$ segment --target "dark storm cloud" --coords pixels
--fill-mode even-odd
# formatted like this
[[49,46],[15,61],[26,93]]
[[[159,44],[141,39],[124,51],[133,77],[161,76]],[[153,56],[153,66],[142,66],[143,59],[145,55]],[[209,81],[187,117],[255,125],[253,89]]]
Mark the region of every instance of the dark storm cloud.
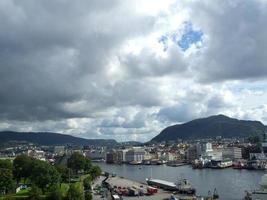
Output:
[[[92,86],[97,85],[110,89],[109,83],[98,83],[99,79],[107,78],[102,74],[106,70],[111,51],[117,46],[119,46],[126,36],[137,34],[140,30],[145,31],[145,26],[152,22],[148,17],[144,26],[139,26],[139,17],[135,17],[130,14],[126,15],[129,8],[121,2],[114,0],[111,1],[8,1],[2,1],[0,5],[0,21],[1,25],[0,38],[0,101],[1,109],[0,118],[7,119],[30,120],[37,120],[79,117],[86,116],[86,113],[79,113],[65,109],[65,104],[83,100],[87,101],[91,107],[97,107],[93,105],[98,103],[98,99],[105,98],[109,94],[103,94],[103,89],[99,88],[96,89]],[[121,18],[125,13],[125,19]]]

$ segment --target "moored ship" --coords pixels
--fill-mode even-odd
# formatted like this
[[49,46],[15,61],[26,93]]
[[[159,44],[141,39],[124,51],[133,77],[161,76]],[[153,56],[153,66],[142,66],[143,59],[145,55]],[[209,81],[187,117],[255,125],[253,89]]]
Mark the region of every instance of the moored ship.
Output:
[[192,195],[196,193],[196,189],[192,187],[190,183],[185,179],[178,180],[178,182],[176,183],[171,182],[163,180],[157,179],[146,179],[147,184],[152,186],[156,186],[165,190],[173,191],[177,191],[179,193],[188,194],[192,194]]

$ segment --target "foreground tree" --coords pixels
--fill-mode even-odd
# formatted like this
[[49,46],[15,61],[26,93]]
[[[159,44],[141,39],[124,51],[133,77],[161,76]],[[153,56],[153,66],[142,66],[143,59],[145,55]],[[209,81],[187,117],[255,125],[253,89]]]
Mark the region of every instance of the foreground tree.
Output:
[[90,191],[86,191],[85,194],[85,200],[92,200],[93,199],[92,192]]
[[76,200],[81,200],[83,199],[83,195],[81,189],[74,184],[71,184],[67,194],[67,199]]
[[10,160],[6,159],[4,160],[0,160],[0,169],[7,169],[12,170],[13,168],[12,162]]
[[20,155],[16,157],[13,162],[13,173],[14,177],[17,181],[18,184],[21,179],[24,179],[24,181],[31,175],[32,167],[32,158],[28,157],[30,156],[22,155]]
[[100,167],[99,166],[95,166],[95,165],[91,168],[90,173],[90,174],[93,180],[94,180],[101,175],[102,171]]
[[48,163],[47,163],[43,161],[35,160],[33,166],[30,178],[31,182],[37,186],[42,189],[43,193],[45,189],[54,185],[56,185],[60,183],[60,175],[56,169]]
[[92,179],[91,181],[91,176],[87,176],[83,181],[84,190],[88,191],[89,190],[90,192],[91,188],[91,183]]
[[70,169],[65,166],[59,165],[57,167],[56,165],[56,170],[57,170],[61,177],[61,181],[66,183],[67,182],[69,181],[70,171]]
[[0,193],[4,192],[3,193],[5,194],[10,193],[15,189],[15,184],[13,180],[13,175],[11,170],[9,169],[0,168]]
[[41,192],[40,188],[39,188],[35,185],[33,185],[30,190],[29,193],[29,200],[40,200],[41,199],[40,194],[41,196]]
[[59,186],[52,186],[50,189],[50,190],[49,194],[48,194],[46,199],[49,200],[62,200],[63,198],[63,196]]
[[77,152],[74,152],[68,160],[67,163],[68,168],[72,169],[75,173],[76,174],[78,174],[78,171],[83,170],[85,169],[86,163],[86,158],[81,154]]

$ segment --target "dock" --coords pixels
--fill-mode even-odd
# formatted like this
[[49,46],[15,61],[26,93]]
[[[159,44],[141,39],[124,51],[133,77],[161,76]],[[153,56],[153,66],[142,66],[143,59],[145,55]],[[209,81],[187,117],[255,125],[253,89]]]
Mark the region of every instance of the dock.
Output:
[[[175,197],[178,200],[212,200],[212,198],[206,197],[200,197],[193,195],[176,194],[170,191],[167,191],[157,188],[157,192],[152,195],[144,195],[128,196],[122,195],[122,199],[125,200],[169,200],[171,196]],[[137,190],[141,189],[146,191],[148,186],[147,183],[143,182],[139,182],[132,180],[127,179],[123,177],[120,177],[116,176],[114,177],[109,177],[106,181],[110,186],[112,188],[134,188]],[[107,198],[108,200],[112,198]]]

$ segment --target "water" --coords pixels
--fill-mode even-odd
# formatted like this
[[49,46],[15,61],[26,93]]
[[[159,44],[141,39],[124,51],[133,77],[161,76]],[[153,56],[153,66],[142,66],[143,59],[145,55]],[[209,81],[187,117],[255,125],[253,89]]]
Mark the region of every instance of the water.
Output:
[[197,195],[207,195],[209,190],[213,192],[214,188],[216,188],[221,200],[241,200],[245,195],[245,190],[250,190],[255,189],[259,187],[259,183],[264,172],[263,171],[236,170],[231,168],[225,169],[201,169],[203,170],[196,169],[192,169],[191,166],[170,167],[165,165],[154,165],[148,166],[142,165],[138,166],[130,165],[119,165],[102,163],[98,163],[102,170],[107,172],[114,173],[120,176],[141,182],[145,182],[145,179],[151,177],[160,179],[176,182],[178,177],[188,179],[193,186],[197,189]]

